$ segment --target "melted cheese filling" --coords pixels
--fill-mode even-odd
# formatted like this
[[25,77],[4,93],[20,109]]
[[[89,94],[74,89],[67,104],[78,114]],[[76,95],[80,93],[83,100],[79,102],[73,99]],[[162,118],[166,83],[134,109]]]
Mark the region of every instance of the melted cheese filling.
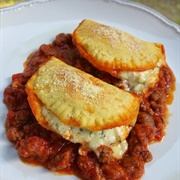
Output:
[[147,70],[148,71],[139,72],[135,72],[123,71],[119,73],[119,79],[121,79],[118,85],[119,86],[125,90],[128,91],[133,92],[138,94],[142,94],[147,92],[149,88],[153,87],[155,85],[159,78],[159,71],[162,64],[160,61],[157,66],[153,69]]
[[52,113],[44,106],[43,105],[42,111],[43,117],[44,115],[45,120],[53,130],[64,138],[74,143],[79,143],[83,145],[86,148],[95,152],[98,157],[99,155],[98,149],[102,144],[111,148],[113,152],[113,156],[118,159],[122,157],[122,156],[128,148],[128,145],[125,139],[126,139],[129,132],[132,128],[128,126],[122,126],[106,130],[94,132],[83,128],[70,126],[64,124],[60,121],[59,121],[57,117]]

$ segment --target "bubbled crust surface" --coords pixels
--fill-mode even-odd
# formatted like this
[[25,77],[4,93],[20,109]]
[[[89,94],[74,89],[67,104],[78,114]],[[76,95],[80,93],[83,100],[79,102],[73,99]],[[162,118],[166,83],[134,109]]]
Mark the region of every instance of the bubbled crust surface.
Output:
[[158,62],[165,59],[164,54],[164,48],[162,44],[157,43],[153,43],[144,41],[116,28],[108,26],[95,22],[91,20],[83,20],[75,30],[73,33],[73,41],[75,45],[78,49],[82,56],[86,58],[89,62],[99,69],[107,72],[116,77],[116,74],[120,71],[143,71],[155,68]]
[[60,121],[67,125],[73,126],[80,127],[93,131],[97,131],[112,128],[123,125],[128,125],[132,126],[135,124],[139,108],[139,98],[134,95],[104,82],[86,73],[66,64],[60,60],[53,57],[50,60],[40,67],[38,71],[34,74],[28,82],[26,86],[26,90],[28,95],[28,100],[34,114],[41,125],[45,125],[46,129],[51,129],[51,127],[46,127],[47,125],[41,117],[41,111],[42,105],[45,105],[51,112],[57,116]]

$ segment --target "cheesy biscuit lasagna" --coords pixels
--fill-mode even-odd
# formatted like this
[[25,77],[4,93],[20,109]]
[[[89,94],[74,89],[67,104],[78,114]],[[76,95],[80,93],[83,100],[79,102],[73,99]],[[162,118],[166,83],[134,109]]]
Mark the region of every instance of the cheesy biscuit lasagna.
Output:
[[117,78],[121,79],[121,83],[125,90],[131,91],[139,94],[147,92],[149,88],[153,87],[158,80],[159,69],[165,64],[165,59],[164,48],[162,44],[156,43],[147,42],[131,35],[119,29],[102,24],[89,20],[83,20],[74,32],[73,35],[73,41],[77,47],[82,56],[86,58],[89,62],[99,69],[105,71],[109,73],[113,76]]
[[8,140],[13,143],[22,161],[32,164],[40,165],[54,172],[60,173],[71,174],[85,180],[136,180],[142,178],[145,171],[145,164],[151,161],[154,158],[148,148],[149,144],[161,141],[165,134],[164,132],[167,124],[168,110],[168,104],[172,103],[175,86],[175,78],[172,71],[166,61],[165,50],[163,45],[159,43],[145,41],[123,31],[91,20],[83,20],[71,34],[59,33],[51,44],[43,44],[34,52],[28,56],[24,66],[23,72],[12,75],[12,81],[8,87],[4,90],[4,102],[8,110],[5,127]]

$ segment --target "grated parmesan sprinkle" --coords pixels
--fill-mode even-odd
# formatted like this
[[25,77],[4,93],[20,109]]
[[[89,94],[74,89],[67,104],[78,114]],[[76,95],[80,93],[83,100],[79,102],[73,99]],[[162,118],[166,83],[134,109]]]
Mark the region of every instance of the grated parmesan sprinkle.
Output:
[[121,43],[125,46],[127,47],[130,52],[135,52],[140,51],[143,47],[143,43],[142,45],[141,40],[136,39],[135,41],[134,37],[129,34],[119,30],[119,29],[113,27],[105,26],[96,26],[92,28],[92,32],[94,35],[94,33],[98,35],[102,36],[109,40],[110,43],[112,47],[116,47],[119,43]]
[[53,75],[53,85],[55,86],[59,86],[64,89],[67,90],[68,88],[66,87],[69,87],[72,91],[73,92],[78,92],[82,97],[87,98],[96,98],[99,93],[103,90],[103,88],[97,84],[94,84],[89,78],[86,82],[83,76],[81,76],[78,72],[71,70],[73,69],[65,68],[60,68],[55,71]]

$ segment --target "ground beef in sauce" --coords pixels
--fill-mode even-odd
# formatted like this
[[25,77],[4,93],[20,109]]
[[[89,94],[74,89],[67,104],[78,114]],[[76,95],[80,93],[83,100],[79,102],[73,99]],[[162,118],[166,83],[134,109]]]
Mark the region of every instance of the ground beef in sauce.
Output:
[[149,90],[149,96],[143,99],[136,124],[132,130],[127,140],[129,145],[128,151],[120,161],[113,158],[111,150],[106,147],[102,147],[102,153],[98,159],[93,152],[85,152],[79,156],[78,152],[81,147],[79,144],[74,144],[64,139],[58,135],[41,127],[37,122],[32,113],[27,101],[27,96],[25,90],[25,85],[28,80],[41,64],[46,61],[52,56],[59,58],[71,65],[93,75],[106,82],[115,85],[117,80],[108,74],[100,71],[94,67],[81,57],[79,53],[72,43],[72,36],[69,34],[59,34],[51,44],[47,45],[43,44],[37,51],[31,54],[26,62],[24,72],[12,75],[12,83],[4,90],[4,102],[7,107],[8,111],[5,125],[6,129],[6,134],[10,142],[12,142],[15,146],[21,159],[26,162],[41,165],[53,171],[77,175],[80,179],[97,180],[130,180],[139,179],[144,173],[144,164],[152,160],[152,155],[148,149],[148,144],[162,139],[164,135],[164,130],[167,122],[165,120],[167,111],[166,100],[172,89],[175,79],[171,70],[167,67],[162,67],[160,71],[160,80],[153,89]]

